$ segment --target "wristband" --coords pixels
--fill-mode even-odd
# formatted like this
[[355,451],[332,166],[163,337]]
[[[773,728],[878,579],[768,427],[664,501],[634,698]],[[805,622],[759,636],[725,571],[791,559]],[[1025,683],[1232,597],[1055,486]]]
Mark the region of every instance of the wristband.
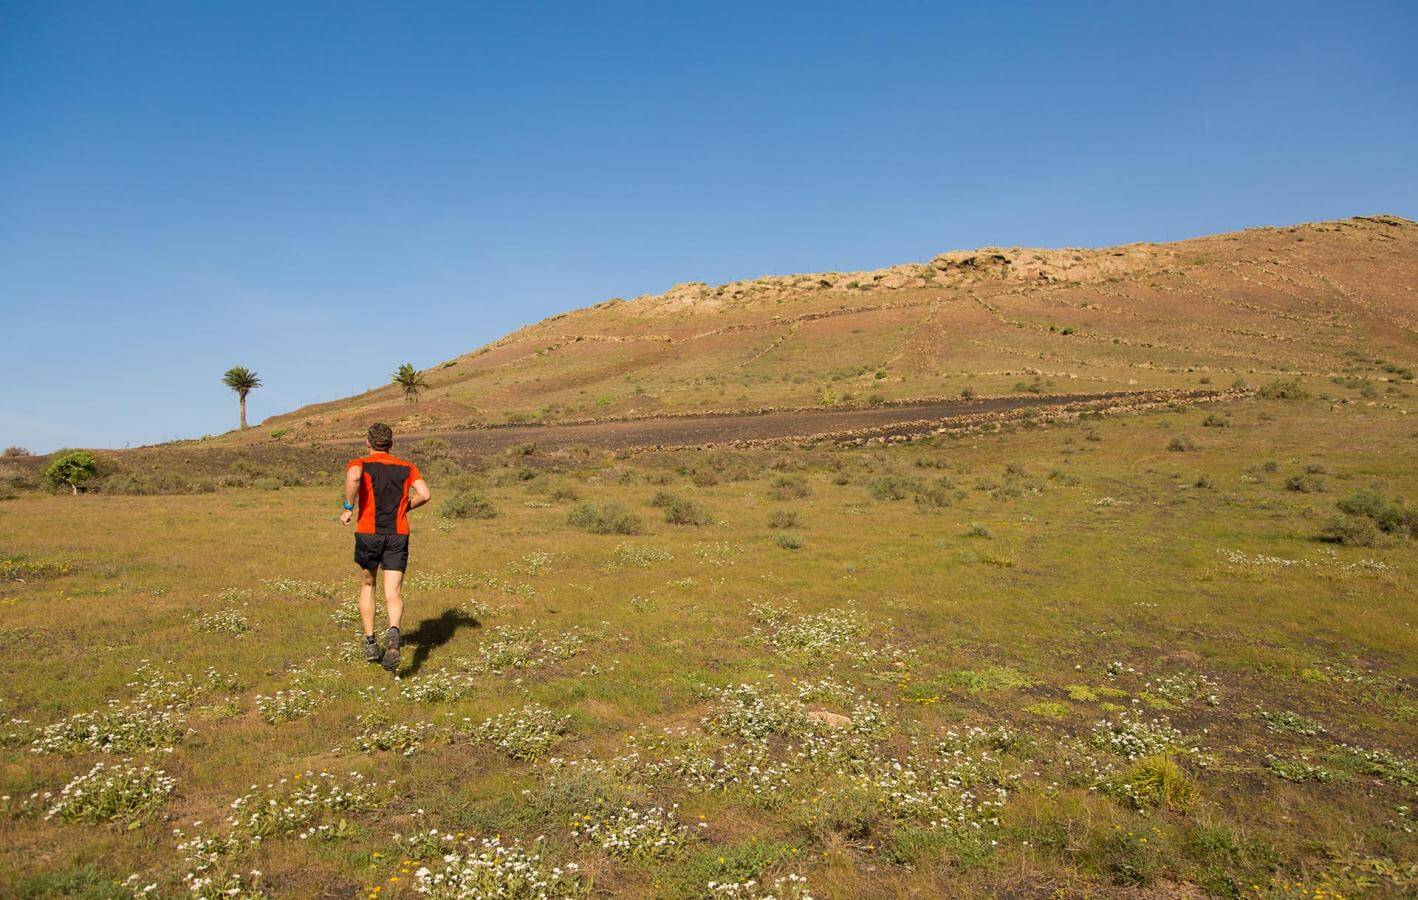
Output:
[[347,502],[343,502],[342,504],[344,511],[353,511],[356,507],[352,504]]

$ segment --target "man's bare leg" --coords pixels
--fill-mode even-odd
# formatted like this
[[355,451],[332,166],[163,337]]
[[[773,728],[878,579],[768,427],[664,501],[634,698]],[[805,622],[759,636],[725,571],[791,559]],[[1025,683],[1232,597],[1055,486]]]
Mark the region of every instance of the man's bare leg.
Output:
[[374,613],[375,572],[371,570],[360,569],[360,581],[359,606],[364,636],[370,636],[374,634]]
[[359,599],[359,606],[364,635],[363,652],[365,660],[369,662],[377,662],[381,660],[381,653],[374,635],[374,609],[375,571],[361,569],[361,576]]
[[403,610],[403,603],[401,595],[401,588],[404,572],[387,570],[383,571],[384,579],[384,592],[388,615],[388,622],[390,627],[399,628]]
[[384,585],[385,597],[388,613],[389,629],[386,633],[386,647],[381,663],[390,672],[397,672],[400,660],[401,636],[399,626],[401,621],[403,606],[400,590],[404,573],[400,571],[384,570]]

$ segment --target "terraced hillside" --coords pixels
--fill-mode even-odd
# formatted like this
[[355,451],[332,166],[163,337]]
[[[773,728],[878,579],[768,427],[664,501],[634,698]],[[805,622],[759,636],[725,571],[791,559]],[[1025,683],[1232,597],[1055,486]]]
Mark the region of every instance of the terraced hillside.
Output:
[[1418,223],[1391,215],[1277,228],[1260,228],[1166,244],[1135,244],[1103,249],[986,249],[945,253],[929,261],[876,270],[767,277],[721,285],[681,284],[663,294],[608,301],[544,320],[425,372],[429,387],[418,404],[407,404],[393,386],[294,411],[228,440],[293,442],[351,436],[373,418],[391,419],[404,431],[441,431],[490,423],[562,421],[780,407],[815,407],[961,394],[1080,393],[1262,381],[1287,374],[1389,379],[1418,360]]

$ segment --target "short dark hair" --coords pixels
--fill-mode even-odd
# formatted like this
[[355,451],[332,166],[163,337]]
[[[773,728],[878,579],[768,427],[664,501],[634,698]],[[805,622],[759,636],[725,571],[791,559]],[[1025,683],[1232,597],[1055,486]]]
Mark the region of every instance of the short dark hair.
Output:
[[381,422],[370,426],[367,433],[367,439],[373,449],[381,451],[388,451],[393,446],[393,432],[390,426]]

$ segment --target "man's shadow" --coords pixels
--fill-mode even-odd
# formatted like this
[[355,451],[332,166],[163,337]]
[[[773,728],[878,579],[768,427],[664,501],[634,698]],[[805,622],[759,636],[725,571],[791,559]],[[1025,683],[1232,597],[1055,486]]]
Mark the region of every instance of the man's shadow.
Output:
[[422,620],[415,629],[402,635],[402,642],[406,645],[412,645],[414,649],[407,668],[400,673],[401,676],[411,676],[417,674],[432,650],[449,642],[460,627],[481,627],[480,621],[465,610],[454,608],[447,608],[437,618]]

